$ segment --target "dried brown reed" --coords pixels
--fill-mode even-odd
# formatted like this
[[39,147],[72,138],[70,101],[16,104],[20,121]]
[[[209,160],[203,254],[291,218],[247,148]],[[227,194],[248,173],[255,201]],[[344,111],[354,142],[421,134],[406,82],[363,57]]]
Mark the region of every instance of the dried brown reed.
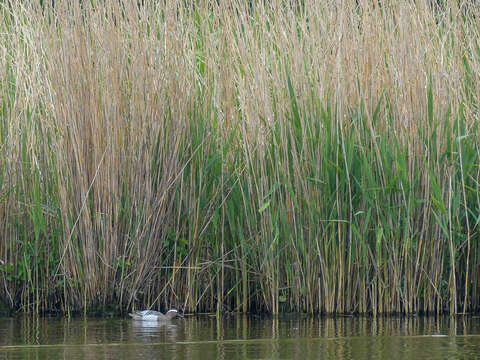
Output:
[[466,312],[478,310],[480,181],[478,112],[480,81],[479,11],[473,4],[453,0],[433,4],[427,0],[257,1],[159,1],[140,6],[135,0],[56,1],[54,6],[28,1],[0,2],[0,98],[0,260],[0,296],[10,307],[29,312],[90,310],[94,309],[179,306],[188,311],[219,310],[280,312],[286,310],[333,313],[440,312]]

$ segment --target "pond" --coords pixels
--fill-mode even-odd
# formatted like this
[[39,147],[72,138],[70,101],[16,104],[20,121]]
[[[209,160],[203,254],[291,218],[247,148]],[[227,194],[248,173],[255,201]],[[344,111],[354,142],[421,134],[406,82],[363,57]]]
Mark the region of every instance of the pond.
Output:
[[0,359],[38,359],[47,358],[84,359],[229,359],[389,359],[474,359],[480,357],[480,317],[383,317],[375,319],[370,317],[313,317],[297,314],[278,317],[235,316],[218,318],[207,315],[188,316],[184,319],[176,319],[167,324],[133,321],[129,319],[70,319],[21,317],[0,319]]

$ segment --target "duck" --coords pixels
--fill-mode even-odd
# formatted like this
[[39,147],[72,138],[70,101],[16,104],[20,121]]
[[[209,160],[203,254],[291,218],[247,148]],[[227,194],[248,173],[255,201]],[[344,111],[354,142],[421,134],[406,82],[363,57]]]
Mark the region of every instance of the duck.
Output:
[[183,319],[183,315],[179,313],[177,309],[171,308],[173,309],[168,310],[166,314],[164,314],[158,311],[152,310],[146,310],[136,311],[133,313],[129,313],[129,315],[133,320],[154,321],[169,321],[177,316]]

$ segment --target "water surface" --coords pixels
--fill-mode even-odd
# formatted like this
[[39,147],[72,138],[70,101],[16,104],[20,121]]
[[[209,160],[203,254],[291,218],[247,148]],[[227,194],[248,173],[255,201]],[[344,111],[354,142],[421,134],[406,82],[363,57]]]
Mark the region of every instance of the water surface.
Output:
[[371,318],[367,317],[341,317],[331,318],[309,317],[298,314],[276,318],[269,317],[237,316],[218,318],[211,316],[199,316],[176,319],[167,325],[149,322],[137,322],[127,319],[80,319],[34,318],[28,317],[0,319],[0,359],[38,359],[47,358],[84,359],[228,359],[380,359],[480,359],[480,318],[476,317],[408,317]]

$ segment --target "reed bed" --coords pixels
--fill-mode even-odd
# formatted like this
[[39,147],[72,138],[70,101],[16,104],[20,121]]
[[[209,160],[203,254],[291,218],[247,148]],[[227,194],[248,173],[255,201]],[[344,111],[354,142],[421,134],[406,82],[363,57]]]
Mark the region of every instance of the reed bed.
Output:
[[478,311],[480,304],[480,171],[479,126],[480,64],[479,9],[469,1],[382,0],[300,1],[160,1],[79,0],[73,1],[0,1],[0,297],[6,307],[32,313],[89,311],[176,306],[188,312],[210,311],[344,313],[464,313]]

